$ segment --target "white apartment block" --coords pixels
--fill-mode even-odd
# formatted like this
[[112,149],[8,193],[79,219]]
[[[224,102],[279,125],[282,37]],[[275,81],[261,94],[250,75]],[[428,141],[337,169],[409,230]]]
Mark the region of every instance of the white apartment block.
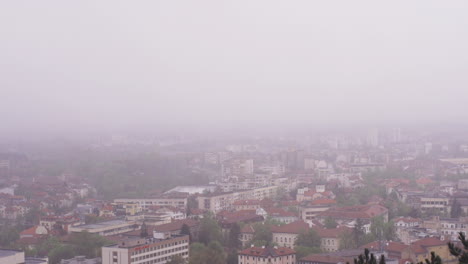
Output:
[[102,264],[163,264],[171,260],[175,256],[179,256],[187,261],[189,256],[189,235],[170,237],[165,239],[149,238],[133,238],[120,241],[119,244],[102,247]]
[[114,203],[123,205],[126,204],[132,204],[130,203],[138,204],[142,209],[146,209],[151,206],[170,206],[182,209],[185,209],[187,205],[187,198],[145,198],[127,199],[124,198],[120,199],[114,199]]
[[210,194],[200,196],[197,198],[198,204],[198,209],[205,209],[210,211],[214,213],[224,210],[228,210],[233,208],[233,203],[238,200],[247,200],[251,199],[256,200],[261,200],[267,198],[272,198],[277,194],[278,186],[268,186],[270,187],[265,187],[242,191],[232,192],[228,193]]

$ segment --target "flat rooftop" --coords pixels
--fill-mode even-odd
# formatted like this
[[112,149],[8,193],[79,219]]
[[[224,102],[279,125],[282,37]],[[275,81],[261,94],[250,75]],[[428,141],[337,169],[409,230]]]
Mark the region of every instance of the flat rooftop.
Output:
[[111,221],[100,222],[98,223],[88,224],[76,226],[74,226],[78,228],[91,229],[97,229],[102,228],[109,227],[113,226],[118,225],[128,224],[128,222],[124,220],[109,220]]
[[5,257],[14,255],[22,252],[23,251],[11,250],[0,249],[0,257]]

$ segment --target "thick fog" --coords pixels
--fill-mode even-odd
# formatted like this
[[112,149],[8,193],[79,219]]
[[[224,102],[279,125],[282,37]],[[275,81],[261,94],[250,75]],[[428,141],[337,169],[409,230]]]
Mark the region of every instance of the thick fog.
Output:
[[77,130],[89,127],[96,128],[156,125],[178,125],[203,126],[245,124],[321,124],[358,123],[464,122],[468,116],[468,1],[458,1],[187,1],[15,1],[3,1],[0,5],[0,109],[1,129],[4,133]]

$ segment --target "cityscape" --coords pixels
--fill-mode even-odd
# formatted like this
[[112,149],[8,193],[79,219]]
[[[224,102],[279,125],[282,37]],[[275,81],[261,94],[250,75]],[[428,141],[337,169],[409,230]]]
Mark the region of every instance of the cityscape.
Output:
[[468,264],[468,38],[468,1],[389,1],[355,0],[351,1],[269,0],[238,1],[220,0],[174,1],[151,0],[131,1],[92,0],[70,1],[46,0],[34,1],[17,0],[0,2],[0,264]]

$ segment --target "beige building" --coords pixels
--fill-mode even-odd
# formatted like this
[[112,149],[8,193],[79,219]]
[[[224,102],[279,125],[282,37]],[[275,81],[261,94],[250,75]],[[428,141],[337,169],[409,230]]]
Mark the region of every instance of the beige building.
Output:
[[301,220],[288,224],[280,226],[273,226],[271,229],[273,236],[273,241],[278,245],[283,247],[294,248],[297,238],[300,234],[308,232],[310,228],[308,224]]
[[282,247],[251,247],[238,252],[238,264],[264,264],[266,263],[271,264],[296,264],[296,252],[290,248]]
[[138,228],[137,224],[133,221],[116,220],[107,221],[91,224],[85,225],[81,225],[69,227],[69,232],[72,233],[86,232],[91,233],[98,234],[102,236],[110,236],[125,233],[134,230]]
[[118,244],[109,246],[102,247],[102,264],[145,264],[152,263],[163,264],[171,260],[172,256],[179,256],[188,261],[189,253],[189,236],[185,235],[184,236],[170,237],[166,239],[146,238],[133,238],[120,241]]
[[6,250],[0,249],[0,263],[5,264],[24,264],[25,262],[25,255],[23,251],[10,250]]
[[327,252],[334,252],[340,250],[341,235],[347,233],[351,233],[352,229],[346,227],[332,228],[333,229],[318,228],[318,227],[313,229],[317,231],[317,232],[321,239],[321,243],[320,247],[322,251]]
[[268,186],[270,187],[265,187],[248,190],[232,192],[224,193],[214,193],[202,195],[197,198],[198,208],[208,210],[214,213],[224,210],[229,210],[234,208],[235,201],[242,200],[262,200],[266,198],[272,198],[277,194],[278,186]]
[[137,204],[143,209],[147,209],[148,207],[155,206],[170,206],[182,209],[185,209],[187,205],[187,198],[169,197],[164,197],[162,198],[148,198],[126,199],[114,199],[114,203],[118,205]]

